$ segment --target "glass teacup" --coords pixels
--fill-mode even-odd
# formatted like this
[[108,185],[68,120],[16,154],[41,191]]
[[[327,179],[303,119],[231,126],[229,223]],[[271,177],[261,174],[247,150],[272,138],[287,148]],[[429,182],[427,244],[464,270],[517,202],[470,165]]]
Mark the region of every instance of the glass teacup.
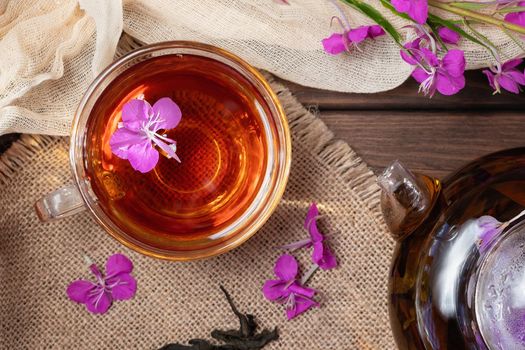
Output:
[[[71,135],[70,156],[74,185],[62,188],[44,197],[34,205],[41,220],[50,221],[88,209],[100,225],[112,236],[126,246],[149,256],[173,260],[191,260],[220,254],[239,246],[259,229],[275,209],[284,191],[291,163],[291,139],[286,117],[277,97],[261,74],[241,59],[219,48],[192,42],[166,42],[143,47],[127,54],[107,68],[91,85],[82,99],[75,115]],[[182,119],[177,129],[164,131],[176,140],[181,163],[163,156],[162,149],[159,161],[153,170],[145,174],[135,171],[127,161],[112,154],[109,142],[121,119],[122,106],[133,99],[142,98],[152,104],[164,96],[173,99],[182,109]]]

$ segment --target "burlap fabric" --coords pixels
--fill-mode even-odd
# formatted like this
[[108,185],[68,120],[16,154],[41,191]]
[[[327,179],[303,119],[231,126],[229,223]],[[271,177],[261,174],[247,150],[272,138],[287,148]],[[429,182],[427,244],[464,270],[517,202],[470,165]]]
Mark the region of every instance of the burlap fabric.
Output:
[[[334,140],[332,134],[320,120],[306,110],[280,84],[272,83],[279,96],[288,115],[293,137],[293,161],[289,184],[278,209],[260,231],[242,246],[224,255],[207,260],[185,263],[166,262],[146,257],[122,247],[101,229],[86,212],[56,222],[44,224],[39,222],[31,206],[41,195],[70,182],[67,139],[44,136],[25,136],[1,157],[0,164],[0,337],[0,349],[155,349],[169,342],[184,341],[194,337],[208,337],[211,330],[217,327],[237,327],[237,323],[218,287],[220,283],[230,291],[241,310],[256,314],[263,326],[279,328],[281,339],[267,349],[395,349],[389,325],[387,307],[387,285],[389,265],[393,244],[381,219],[378,204],[378,189],[373,175],[345,142]],[[308,284],[323,293],[322,306],[288,322],[282,306],[266,301],[260,289],[265,280],[273,277],[273,264],[282,252],[275,247],[304,238],[307,234],[302,227],[307,208],[312,201],[318,202],[321,212],[326,215],[326,223],[340,266],[334,270],[317,272]],[[73,279],[91,277],[82,259],[85,253],[102,266],[107,256],[119,251],[131,257],[135,265],[134,274],[138,282],[138,294],[130,301],[116,302],[106,315],[90,315],[84,307],[67,300],[65,289]],[[304,271],[310,266],[308,250],[298,253]]]
[[[284,78],[307,86],[349,92],[376,92],[392,89],[407,79],[413,68],[401,60],[398,46],[386,36],[361,44],[361,50],[333,57],[322,51],[321,40],[340,28],[330,28],[330,19],[339,13],[328,0],[289,0],[290,6],[278,4],[272,0],[17,0],[13,1],[0,1],[0,98],[0,134],[11,132],[37,133],[67,135],[74,112],[79,100],[96,73],[112,60],[118,35],[122,30],[146,43],[169,40],[195,40],[222,47],[235,53],[254,65]],[[523,54],[523,50],[506,34],[497,29],[475,25],[478,29],[496,45],[504,60]],[[465,51],[469,69],[486,66],[493,60],[491,54],[481,46],[462,39],[459,47]],[[366,1],[379,9],[395,26],[407,35],[412,31],[401,28],[407,24],[380,5],[379,0]],[[346,12],[354,26],[370,24],[369,20],[346,7]]]

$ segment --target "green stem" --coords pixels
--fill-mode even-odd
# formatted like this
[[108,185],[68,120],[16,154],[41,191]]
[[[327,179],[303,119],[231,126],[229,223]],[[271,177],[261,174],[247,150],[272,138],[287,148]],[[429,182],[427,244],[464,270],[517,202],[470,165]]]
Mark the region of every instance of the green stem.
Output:
[[525,35],[525,27],[504,21],[490,16],[473,11],[455,7],[445,3],[435,0],[428,0],[428,4],[433,7],[438,8],[457,15],[464,17],[475,19],[483,23],[494,25],[499,27],[505,29],[518,33]]

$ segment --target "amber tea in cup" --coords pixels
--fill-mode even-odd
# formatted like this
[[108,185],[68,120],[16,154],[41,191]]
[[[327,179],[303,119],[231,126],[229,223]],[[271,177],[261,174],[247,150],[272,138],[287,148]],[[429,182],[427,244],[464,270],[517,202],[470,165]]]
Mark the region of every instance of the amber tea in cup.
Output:
[[[260,107],[256,102],[261,99],[256,89],[245,79],[231,68],[219,62],[203,57],[187,55],[167,55],[148,59],[130,68],[115,80],[97,102],[92,110],[88,127],[87,170],[91,185],[103,209],[120,228],[139,240],[152,245],[182,249],[195,244],[205,245],[217,243],[218,237],[210,237],[237,219],[250,206],[263,183],[267,160],[267,142]],[[112,154],[109,141],[121,118],[122,106],[130,100],[140,96],[152,104],[160,98],[169,97],[178,104],[182,112],[182,119],[177,128],[167,131],[168,137],[177,141],[177,152],[181,162],[161,156],[157,165],[152,171],[143,174],[133,169],[129,162]]]
[[[284,114],[275,95],[261,75],[257,71],[237,57],[223,50],[202,44],[183,42],[157,44],[142,48],[121,59],[99,77],[81,103],[73,130],[71,153],[74,174],[83,200],[99,222],[110,234],[126,245],[148,255],[175,260],[186,260],[219,254],[241,244],[255,232],[270,215],[283,193],[290,165],[290,137]],[[167,137],[177,141],[177,154],[182,162],[161,155],[155,169],[143,174],[132,168],[129,161],[113,155],[109,141],[121,121],[123,105],[133,99],[142,98],[151,104],[164,97],[170,97],[181,109],[182,119],[176,128],[165,131]]]

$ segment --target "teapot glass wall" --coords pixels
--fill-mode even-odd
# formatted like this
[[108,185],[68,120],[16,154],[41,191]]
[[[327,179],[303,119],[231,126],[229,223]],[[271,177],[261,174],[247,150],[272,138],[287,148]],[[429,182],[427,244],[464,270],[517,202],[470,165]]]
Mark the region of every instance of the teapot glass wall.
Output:
[[[525,148],[490,155],[474,162],[447,178],[441,183],[437,180],[405,170],[399,163],[395,163],[378,178],[383,191],[382,206],[385,220],[398,242],[394,255],[390,278],[390,306],[391,322],[399,349],[508,349],[498,345],[497,341],[487,342],[487,331],[482,332],[476,314],[476,287],[483,263],[496,244],[498,238],[514,235],[522,226],[517,219],[499,230],[497,235],[482,237],[480,231],[480,217],[490,215],[504,223],[519,214],[525,208]],[[518,348],[525,348],[525,343]]]

